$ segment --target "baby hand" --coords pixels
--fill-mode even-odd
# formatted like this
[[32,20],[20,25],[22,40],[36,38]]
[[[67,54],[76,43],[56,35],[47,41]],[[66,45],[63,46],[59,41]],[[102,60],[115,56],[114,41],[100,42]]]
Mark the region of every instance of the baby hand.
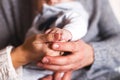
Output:
[[50,28],[52,29],[48,29],[45,33],[49,35],[51,37],[52,37],[53,40],[54,38],[53,42],[56,41],[60,41],[64,42],[68,41],[72,39],[72,35],[71,34],[68,30],[64,29],[56,28]]

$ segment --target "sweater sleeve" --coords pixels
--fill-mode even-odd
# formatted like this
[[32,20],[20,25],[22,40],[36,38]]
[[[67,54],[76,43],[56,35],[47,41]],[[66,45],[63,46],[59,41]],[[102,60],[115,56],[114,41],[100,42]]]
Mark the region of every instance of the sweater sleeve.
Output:
[[72,40],[71,38],[72,41],[80,39],[86,35],[88,27],[88,16],[87,12],[83,9],[79,11],[81,11],[81,13],[76,13],[71,11],[67,12],[64,14],[65,22],[63,23],[67,24],[62,28],[65,29],[71,32],[72,36]]
[[93,46],[94,50],[95,58],[94,62],[90,68],[87,74],[88,78],[91,80],[117,80],[114,78],[120,78],[119,76],[120,74],[120,47],[119,43],[120,39],[120,26],[117,20],[114,15],[110,6],[108,0],[100,0],[104,2],[102,2],[101,12],[102,10],[99,23],[99,34],[101,38],[101,40],[96,42],[91,42],[90,44]]
[[[85,9],[81,3],[74,1],[72,2],[66,3],[58,4],[58,9],[61,9],[59,12],[57,11],[58,12],[56,21],[51,25],[51,27],[55,26],[69,31],[71,33],[72,37],[72,39],[70,40],[74,41],[80,39],[86,35],[88,27],[89,15],[87,11]],[[63,9],[62,7],[63,5]],[[64,8],[65,6],[65,10]]]
[[22,74],[22,67],[19,68],[15,70],[13,66],[11,58],[10,53],[13,47],[12,46],[8,46],[8,47],[2,50],[0,50],[0,80],[21,80]]

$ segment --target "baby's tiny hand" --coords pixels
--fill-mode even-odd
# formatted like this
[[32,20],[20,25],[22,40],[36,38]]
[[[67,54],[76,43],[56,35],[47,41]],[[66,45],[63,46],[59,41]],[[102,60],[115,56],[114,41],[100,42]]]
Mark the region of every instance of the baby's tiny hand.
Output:
[[62,32],[61,41],[68,41],[72,39],[72,35],[71,32],[65,29],[62,29]]
[[70,32],[68,30],[57,28],[53,28],[48,30],[44,33],[49,34],[49,36],[50,36],[54,37],[54,41],[52,42],[59,41],[67,41],[71,40],[72,36]]

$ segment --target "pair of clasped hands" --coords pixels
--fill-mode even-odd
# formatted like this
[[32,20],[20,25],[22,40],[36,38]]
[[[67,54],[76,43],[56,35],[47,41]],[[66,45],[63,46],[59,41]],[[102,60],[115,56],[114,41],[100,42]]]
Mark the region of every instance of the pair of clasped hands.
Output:
[[[54,71],[55,73],[55,74],[47,76],[39,80],[69,80],[71,79],[71,75],[73,71],[83,68],[92,64],[94,59],[93,54],[93,48],[89,45],[83,41],[82,40],[72,41],[64,41],[66,40],[61,41],[61,39],[65,39],[64,37],[62,38],[61,35],[63,35],[64,31],[60,32],[56,29],[55,30],[51,29],[44,34],[37,34],[30,37],[26,39],[24,43],[16,48],[13,49],[11,53],[12,59],[13,64],[15,68],[17,68],[21,66],[25,65],[31,62],[37,62],[37,66],[43,68]],[[67,55],[63,55],[64,53],[62,52],[66,52],[70,54]],[[64,71],[64,74],[61,78],[61,73],[63,73]]]

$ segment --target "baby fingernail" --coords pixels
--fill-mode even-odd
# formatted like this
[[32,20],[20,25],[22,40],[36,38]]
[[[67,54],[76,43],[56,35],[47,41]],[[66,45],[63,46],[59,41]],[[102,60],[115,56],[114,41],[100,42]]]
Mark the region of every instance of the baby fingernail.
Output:
[[45,56],[42,61],[44,63],[49,63],[49,61]]

